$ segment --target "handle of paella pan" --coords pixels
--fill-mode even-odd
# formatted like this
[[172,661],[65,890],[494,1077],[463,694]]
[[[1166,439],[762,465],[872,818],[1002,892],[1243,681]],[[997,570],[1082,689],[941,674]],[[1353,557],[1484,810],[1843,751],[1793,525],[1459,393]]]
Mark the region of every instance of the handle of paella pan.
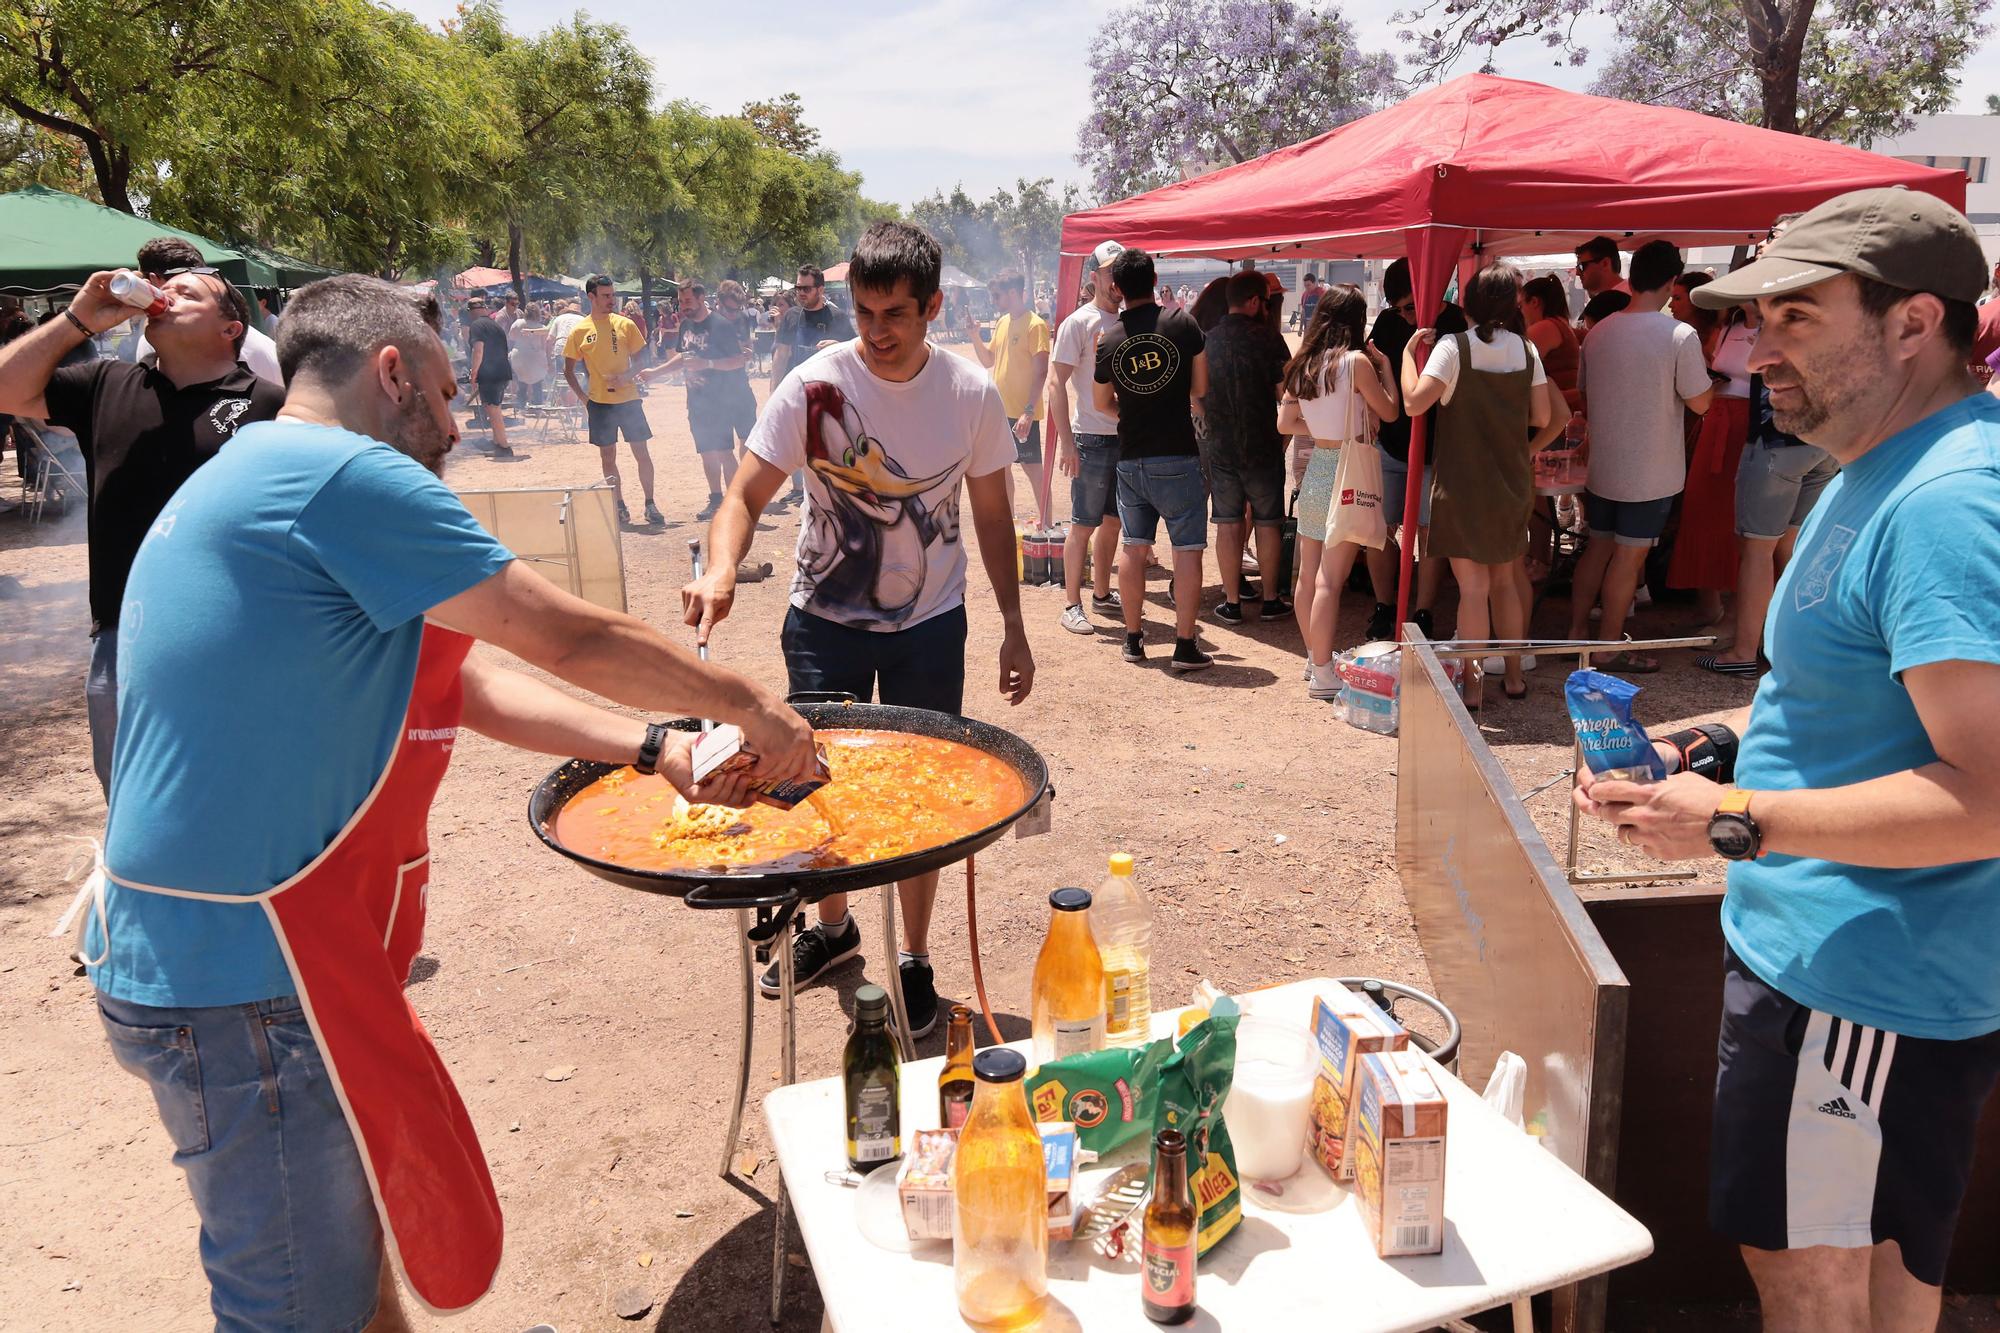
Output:
[[[697,536],[690,536],[687,541],[691,562],[693,579],[698,581],[704,575],[704,564],[701,539]],[[709,659],[709,651],[706,643],[698,643],[697,650],[699,660],[706,663]],[[713,721],[704,717],[701,721],[701,731],[707,733],[713,729]]]

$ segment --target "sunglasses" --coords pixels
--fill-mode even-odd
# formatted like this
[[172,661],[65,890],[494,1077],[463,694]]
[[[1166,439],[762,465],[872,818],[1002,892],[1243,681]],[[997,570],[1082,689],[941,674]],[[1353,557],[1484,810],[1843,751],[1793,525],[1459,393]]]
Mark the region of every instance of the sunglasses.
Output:
[[805,291],[810,291],[819,290],[824,284],[815,282],[813,283],[800,283],[796,284],[796,290]]
[[169,268],[161,271],[160,277],[167,278],[188,274],[202,276],[220,276],[219,270],[215,267],[204,265]]

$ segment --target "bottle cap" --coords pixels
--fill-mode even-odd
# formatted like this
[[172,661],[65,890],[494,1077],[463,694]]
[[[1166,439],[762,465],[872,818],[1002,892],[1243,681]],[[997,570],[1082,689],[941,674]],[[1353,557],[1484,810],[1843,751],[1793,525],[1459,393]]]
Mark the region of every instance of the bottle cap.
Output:
[[1108,861],[1110,873],[1119,876],[1129,876],[1133,874],[1134,863],[1132,857],[1129,853],[1119,852],[1111,854]]
[[1018,1081],[1024,1077],[1026,1070],[1026,1059],[1020,1052],[1001,1047],[991,1047],[978,1052],[973,1058],[973,1069],[976,1077],[983,1082],[998,1083]]
[[1057,911],[1086,911],[1092,906],[1092,895],[1085,889],[1073,887],[1065,887],[1053,891],[1049,898],[1050,905]]
[[876,984],[867,984],[858,988],[855,994],[855,1012],[857,1020],[885,1019],[889,1008],[889,998],[885,989]]

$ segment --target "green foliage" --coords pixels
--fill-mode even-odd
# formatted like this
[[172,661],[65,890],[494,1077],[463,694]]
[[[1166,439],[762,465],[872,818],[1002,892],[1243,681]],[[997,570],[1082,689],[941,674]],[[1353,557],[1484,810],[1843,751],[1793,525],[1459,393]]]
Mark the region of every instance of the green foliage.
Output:
[[1063,216],[1088,206],[1074,184],[1057,194],[1051,177],[1032,181],[1018,179],[1015,190],[998,189],[985,201],[974,201],[959,183],[948,194],[941,190],[911,206],[910,219],[929,230],[939,241],[946,261],[976,276],[988,278],[1006,268],[1021,268],[1032,292],[1038,273],[1053,273]]
[[819,145],[820,133],[805,120],[802,101],[797,92],[786,92],[776,99],[746,103],[740,114],[742,119],[748,121],[762,142],[773,148],[802,157],[813,153]]

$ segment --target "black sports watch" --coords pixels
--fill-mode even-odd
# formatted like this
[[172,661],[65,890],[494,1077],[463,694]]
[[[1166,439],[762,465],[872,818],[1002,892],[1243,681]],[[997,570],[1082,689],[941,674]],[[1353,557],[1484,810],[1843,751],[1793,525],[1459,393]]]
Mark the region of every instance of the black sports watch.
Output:
[[1727,792],[1708,823],[1707,832],[1710,845],[1717,855],[1732,861],[1754,860],[1763,854],[1761,829],[1747,810],[1754,792],[1742,789],[1733,789]]
[[660,723],[650,723],[637,757],[632,766],[639,773],[649,775],[655,773],[669,728]]

